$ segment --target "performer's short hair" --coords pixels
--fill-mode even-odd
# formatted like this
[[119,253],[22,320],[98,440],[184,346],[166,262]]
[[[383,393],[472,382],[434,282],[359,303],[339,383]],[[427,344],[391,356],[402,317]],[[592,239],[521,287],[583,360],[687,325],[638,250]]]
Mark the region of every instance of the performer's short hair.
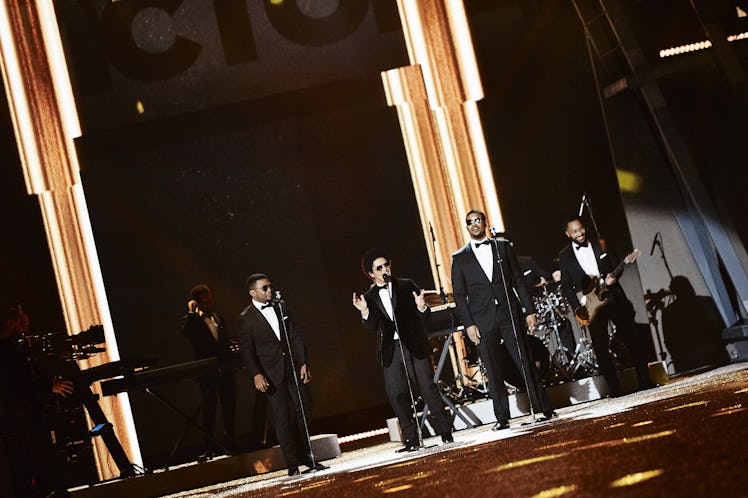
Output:
[[371,248],[366,251],[362,257],[361,264],[361,268],[364,274],[367,278],[371,279],[370,273],[372,272],[372,265],[375,260],[379,258],[385,258],[389,262],[391,262],[391,258],[389,254],[386,250],[379,248]]
[[190,293],[191,298],[196,300],[200,295],[210,291],[210,288],[205,284],[197,284],[191,288]]
[[246,282],[248,290],[251,290],[255,283],[260,280],[264,279],[268,279],[268,275],[261,273],[255,273],[246,278]]
[[471,214],[477,214],[481,216],[484,222],[486,221],[486,214],[483,212],[479,210],[475,209],[471,209],[465,216],[465,220]]
[[565,232],[568,228],[568,226],[571,222],[575,221],[579,221],[583,226],[585,224],[584,223],[581,218],[582,217],[576,215],[571,217],[567,218],[566,222],[565,222],[563,227]]

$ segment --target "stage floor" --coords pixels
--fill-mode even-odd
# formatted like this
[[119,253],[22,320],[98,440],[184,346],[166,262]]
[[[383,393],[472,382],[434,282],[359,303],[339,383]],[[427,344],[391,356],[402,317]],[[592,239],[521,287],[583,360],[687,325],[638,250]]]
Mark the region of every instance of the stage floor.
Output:
[[455,443],[442,444],[440,438],[426,439],[427,448],[412,453],[398,454],[399,443],[386,443],[349,451],[343,446],[341,456],[324,462],[331,469],[290,478],[283,470],[171,495],[175,497],[239,497],[318,496],[328,498],[386,495],[397,496],[530,496],[534,497],[581,496],[748,496],[748,444],[748,363],[740,363],[677,379],[664,386],[612,399],[608,398],[558,409],[559,417],[550,422],[534,423],[527,416],[511,420],[510,429],[493,433],[489,425],[455,432]]

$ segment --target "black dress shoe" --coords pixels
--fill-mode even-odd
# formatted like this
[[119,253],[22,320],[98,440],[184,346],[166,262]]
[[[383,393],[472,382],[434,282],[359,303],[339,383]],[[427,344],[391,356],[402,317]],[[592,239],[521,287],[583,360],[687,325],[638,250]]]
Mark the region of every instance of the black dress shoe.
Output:
[[417,446],[415,442],[410,441],[406,441],[403,447],[397,450],[396,449],[396,453],[412,452],[417,450]]
[[546,420],[550,420],[558,417],[558,414],[553,410],[543,411],[543,415]]
[[451,433],[446,433],[448,434],[442,434],[441,437],[443,443],[453,443],[454,441],[453,437]]
[[293,466],[288,468],[288,476],[299,476],[300,474],[299,468],[297,466]]
[[510,427],[508,421],[497,421],[491,429],[493,431],[497,431],[507,429]]
[[302,463],[307,466],[310,470],[324,470],[329,469],[329,467],[324,465],[319,462],[313,462],[310,460],[306,461]]

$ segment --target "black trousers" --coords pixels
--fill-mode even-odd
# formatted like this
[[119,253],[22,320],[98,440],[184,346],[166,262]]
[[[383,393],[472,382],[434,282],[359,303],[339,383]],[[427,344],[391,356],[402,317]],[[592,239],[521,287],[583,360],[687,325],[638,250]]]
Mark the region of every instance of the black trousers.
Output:
[[481,337],[478,347],[479,353],[485,366],[488,379],[489,396],[493,403],[494,411],[497,421],[504,422],[508,421],[510,413],[507,390],[505,386],[505,370],[509,365],[502,365],[502,356],[501,345],[502,339],[507,352],[518,372],[523,373],[523,382],[526,378],[529,391],[528,395],[533,407],[536,412],[544,412],[553,410],[543,388],[539,373],[534,362],[528,354],[527,338],[524,329],[518,322],[516,328],[519,343],[515,338],[515,332],[509,317],[502,313],[496,327],[487,331],[480,331]]
[[[233,445],[235,436],[236,386],[235,373],[232,371],[228,372],[223,372],[216,376],[199,378],[199,383],[202,397],[203,427],[209,434],[214,435],[216,413],[220,399],[220,402],[226,441],[229,446]],[[208,441],[205,445],[209,445]]]
[[398,419],[406,442],[417,443],[417,422],[413,417],[413,411],[405,368],[407,366],[412,388],[419,391],[435,420],[437,433],[441,435],[447,435],[451,433],[451,422],[445,411],[445,404],[439,395],[437,388],[433,381],[433,374],[430,362],[428,358],[419,359],[412,356],[403,343],[401,354],[400,340],[396,340],[394,344],[394,353],[390,365],[383,367],[386,392],[390,403]]
[[301,400],[297,392],[297,386],[294,380],[294,372],[287,361],[284,380],[277,384],[272,384],[266,393],[271,407],[272,419],[282,452],[288,466],[292,467],[307,463],[310,457],[311,451],[305,427],[311,408],[311,399],[306,385],[297,376],[299,391],[301,395]]
[[607,304],[599,310],[594,320],[588,327],[593,347],[598,363],[600,373],[605,379],[613,395],[617,395],[621,393],[620,383],[610,354],[609,347],[608,320],[616,326],[616,334],[622,341],[630,353],[640,386],[644,387],[650,384],[646,357],[641,350],[641,346],[635,336],[634,310],[632,304],[627,300],[616,299],[610,296]]

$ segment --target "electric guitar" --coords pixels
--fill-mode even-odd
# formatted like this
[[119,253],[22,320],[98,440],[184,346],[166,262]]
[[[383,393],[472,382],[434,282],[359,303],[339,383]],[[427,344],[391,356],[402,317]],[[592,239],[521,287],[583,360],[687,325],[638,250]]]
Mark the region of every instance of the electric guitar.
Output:
[[[577,293],[580,302],[584,301],[586,303],[576,309],[574,313],[578,322],[586,326],[590,324],[594,319],[599,310],[609,302],[603,297],[608,288],[605,282],[605,276],[598,276],[596,277],[591,277],[589,281],[582,292]],[[623,271],[625,265],[633,263],[641,254],[640,249],[635,249],[623,259],[623,260],[610,274],[617,278],[619,278]],[[582,296],[587,299],[583,300]]]

